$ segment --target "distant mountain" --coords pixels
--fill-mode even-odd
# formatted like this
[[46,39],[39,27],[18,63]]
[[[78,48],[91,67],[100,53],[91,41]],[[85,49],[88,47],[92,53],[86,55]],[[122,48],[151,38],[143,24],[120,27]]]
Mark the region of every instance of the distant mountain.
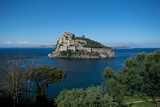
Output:
[[55,48],[57,46],[53,45],[44,45],[40,46],[35,47],[37,48]]
[[19,47],[0,47],[3,48],[55,48],[57,46],[53,45],[43,45],[39,46],[31,46]]
[[115,47],[110,47],[113,49],[134,49],[131,47],[122,46],[119,46]]

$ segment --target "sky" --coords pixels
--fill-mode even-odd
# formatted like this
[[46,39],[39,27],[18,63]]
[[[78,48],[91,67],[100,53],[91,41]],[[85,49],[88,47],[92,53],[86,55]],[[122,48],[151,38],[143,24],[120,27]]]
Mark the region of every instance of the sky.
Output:
[[99,42],[105,45],[110,46],[128,46],[140,48],[160,48],[160,0],[0,0],[0,47],[18,47],[29,46],[48,45],[52,45],[56,44],[59,37],[63,35],[63,32],[71,32],[76,36],[80,36],[84,35],[86,37]]

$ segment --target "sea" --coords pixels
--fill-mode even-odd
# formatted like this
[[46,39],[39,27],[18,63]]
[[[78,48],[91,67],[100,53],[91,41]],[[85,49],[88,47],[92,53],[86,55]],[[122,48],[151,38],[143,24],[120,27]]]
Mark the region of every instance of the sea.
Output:
[[[160,48],[135,48],[133,49],[114,49],[116,56],[116,58],[102,59],[74,59],[68,58],[70,59],[62,58],[33,58],[25,59],[25,61],[31,64],[34,64],[34,66],[38,66],[45,65],[54,66],[64,71],[64,73],[65,71],[67,76],[65,80],[60,83],[56,84],[49,84],[48,91],[48,97],[51,98],[56,98],[60,93],[60,91],[67,89],[69,90],[75,88],[83,88],[85,89],[90,86],[96,86],[101,85],[104,81],[102,77],[102,73],[103,73],[105,68],[108,67],[112,68],[115,72],[121,71],[122,67],[125,66],[125,61],[127,58],[134,57],[138,54],[143,52],[147,53],[151,53],[155,51],[160,49]],[[55,50],[52,48],[0,48],[0,58],[2,58],[8,54],[12,57],[21,53],[21,55],[25,57],[34,56],[47,56],[49,52],[50,53],[51,53]],[[35,95],[35,90],[33,90],[33,94],[32,97],[36,96]]]

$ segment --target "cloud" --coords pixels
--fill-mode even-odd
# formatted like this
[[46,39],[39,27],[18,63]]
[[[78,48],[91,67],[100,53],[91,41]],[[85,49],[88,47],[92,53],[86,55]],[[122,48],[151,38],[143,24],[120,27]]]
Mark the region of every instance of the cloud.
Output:
[[36,42],[23,41],[11,42],[13,41],[9,41],[5,42],[0,42],[0,44],[36,44]]
[[11,44],[18,45],[25,45],[29,44],[34,45],[55,45],[55,43],[51,42],[37,42],[23,41],[19,41],[15,42],[11,41],[7,41],[3,42],[0,42],[0,44],[6,45],[4,44],[9,45],[13,45]]

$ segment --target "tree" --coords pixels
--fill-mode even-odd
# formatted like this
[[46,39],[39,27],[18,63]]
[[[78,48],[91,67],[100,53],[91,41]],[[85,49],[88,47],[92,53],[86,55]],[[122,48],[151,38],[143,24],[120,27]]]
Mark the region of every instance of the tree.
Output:
[[90,87],[85,90],[81,88],[79,89],[65,90],[61,91],[59,96],[57,97],[56,102],[56,103],[58,107],[116,107],[117,105],[117,103],[112,101],[114,100],[111,98],[113,97],[109,97],[107,94],[103,95],[103,92],[101,87],[96,87],[92,86]]
[[40,89],[38,81],[36,81],[36,96],[40,96],[41,94],[41,89]]
[[[108,92],[110,95],[113,91],[113,97],[114,99],[114,95],[125,95],[134,97],[139,98],[145,101],[153,104],[157,107],[157,103],[155,100],[155,96],[160,94],[160,51],[156,51],[153,53],[149,54],[141,53],[143,54],[138,54],[136,57],[127,59],[125,63],[125,65],[122,69],[122,72],[114,72],[112,71],[108,68],[104,71],[103,76],[106,80],[106,81],[103,85],[107,93]],[[150,96],[150,97],[152,100],[153,101],[149,101],[144,95]],[[120,93],[115,93],[119,91]],[[117,89],[117,91],[115,90],[113,89]],[[110,91],[111,89],[112,91]]]
[[31,75],[27,77],[29,78],[28,79],[36,80],[43,81],[41,82],[45,83],[46,89],[46,95],[47,97],[48,89],[48,85],[52,83],[55,84],[56,84],[62,81],[66,78],[66,74],[65,72],[61,70],[56,68],[57,67],[53,67],[45,65],[46,66],[42,66],[36,67],[31,69],[26,72],[26,75]]
[[119,78],[117,76],[120,74],[115,72],[110,68],[106,68],[102,74],[103,77],[106,81],[101,85],[104,87],[104,91],[110,96],[112,97],[114,101],[118,103],[120,105],[122,105],[123,97],[124,93],[123,86],[119,81]]
[[[0,68],[1,70],[0,75],[1,77],[0,82],[1,80],[0,85],[2,87],[3,91],[9,95],[10,95],[13,100],[13,102],[14,106],[19,103],[19,100],[23,98],[26,94],[30,93],[30,89],[25,85],[26,81],[25,79],[26,77],[24,74],[25,71],[29,68],[29,64],[28,63],[24,63],[24,61],[22,57],[21,58],[21,54],[18,55],[20,56],[15,56],[15,59],[11,60],[10,61],[11,57],[9,55],[4,58],[0,62]],[[30,84],[29,82],[28,84]],[[29,99],[29,96],[28,97]]]
[[43,83],[41,85],[41,96],[44,97],[45,97],[45,87]]

